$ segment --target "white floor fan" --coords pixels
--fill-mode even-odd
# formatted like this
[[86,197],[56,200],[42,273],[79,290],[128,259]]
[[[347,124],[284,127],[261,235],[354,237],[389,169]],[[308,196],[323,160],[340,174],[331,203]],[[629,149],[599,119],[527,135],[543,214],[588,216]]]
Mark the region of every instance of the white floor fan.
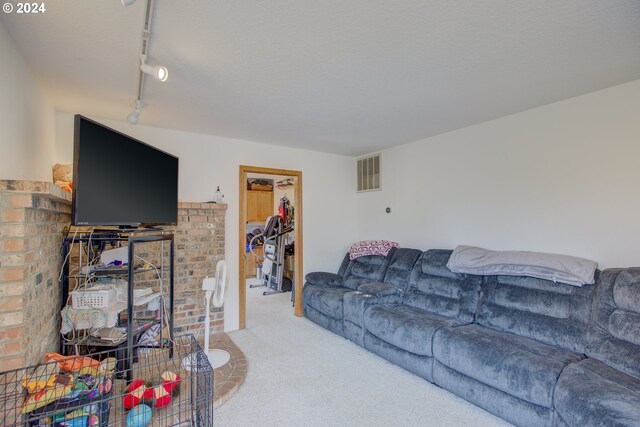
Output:
[[205,306],[206,314],[204,322],[205,326],[204,347],[204,351],[207,353],[208,359],[213,369],[216,369],[226,364],[230,359],[230,352],[220,349],[209,349],[210,331],[210,306],[212,302],[214,307],[219,308],[223,306],[226,287],[226,261],[220,260],[216,265],[215,278],[206,277],[203,281],[202,287],[205,292]]

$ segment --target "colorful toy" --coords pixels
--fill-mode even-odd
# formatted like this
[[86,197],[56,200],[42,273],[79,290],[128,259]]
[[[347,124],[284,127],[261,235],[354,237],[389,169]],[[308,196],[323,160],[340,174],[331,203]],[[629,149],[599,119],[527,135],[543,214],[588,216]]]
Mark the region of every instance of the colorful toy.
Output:
[[109,393],[111,389],[113,384],[111,378],[103,378],[98,384],[98,385],[97,389],[99,394],[104,394]]
[[95,414],[98,409],[98,405],[88,405],[83,408],[76,410],[66,414],[57,414],[54,419],[47,417],[40,420],[40,425],[44,425],[52,427],[94,427],[98,426],[100,422],[100,418]]
[[56,382],[56,376],[59,371],[57,364],[45,364],[39,366],[29,373],[24,376],[21,382],[22,386],[26,389],[28,393],[34,393],[45,388],[54,386]]
[[179,384],[181,380],[180,375],[167,371],[161,375],[162,381],[161,385],[152,386],[152,384],[142,379],[136,379],[132,381],[126,389],[127,393],[123,399],[123,405],[126,409],[130,410],[141,404],[145,404],[150,407],[159,409],[168,406],[173,400],[172,392],[177,394]]
[[84,427],[88,426],[89,421],[90,417],[86,416],[81,416],[71,419],[67,419],[60,421],[55,421],[52,426],[55,427]]
[[93,388],[96,382],[96,379],[94,375],[90,374],[83,374],[78,376],[77,375],[76,382],[78,385],[82,385],[86,390]]
[[72,385],[58,385],[58,386],[43,389],[35,393],[26,396],[21,412],[25,414],[45,406],[57,400],[67,396],[72,392]]
[[167,391],[173,396],[171,397],[176,397],[179,393],[181,378],[178,374],[169,371],[165,371],[161,376],[162,380],[162,384]]
[[[90,427],[97,426],[100,422],[100,417],[96,414],[99,406],[91,403],[94,398],[100,395],[109,393],[114,385],[111,375],[115,369],[117,360],[113,358],[108,358],[102,361],[82,356],[66,356],[56,353],[47,353],[44,361],[56,363],[49,363],[37,366],[27,373],[21,380],[21,385],[28,391],[20,410],[24,414],[42,411],[56,411],[55,416],[45,416],[39,420],[52,427]],[[74,404],[82,405],[84,401],[86,406],[66,413],[64,408]],[[148,388],[150,399],[156,398],[152,390]],[[145,386],[140,392],[140,400],[147,389]]]
[[26,374],[22,381],[22,386],[26,389],[28,393],[34,393],[43,389],[48,388],[55,386],[56,382],[56,374],[53,374],[45,380],[30,379],[32,377]]
[[126,409],[130,410],[140,404],[145,395],[145,393],[151,386],[151,384],[146,382],[142,379],[134,379],[129,385],[126,389],[127,393],[123,399],[123,405]]
[[76,373],[92,373],[90,372],[79,372],[87,368],[98,370],[101,364],[101,362],[88,357],[78,356],[66,356],[56,353],[51,352],[45,354],[45,361],[49,362],[53,360],[57,362],[61,370]]
[[113,357],[109,357],[109,358],[104,359],[100,364],[98,368],[98,373],[97,371],[96,376],[104,376],[111,373],[115,370],[117,362],[117,359]]
[[172,402],[172,397],[170,393],[165,389],[163,385],[159,385],[154,387],[146,389],[143,396],[143,403],[153,408],[159,409],[167,406]]
[[96,413],[98,409],[98,405],[92,404],[94,405],[88,405],[83,408],[67,413],[64,417],[65,420],[69,420],[74,418],[86,416],[90,416]]
[[152,409],[148,405],[142,404],[135,407],[131,410],[127,416],[126,421],[126,427],[146,427],[151,422],[152,414]]

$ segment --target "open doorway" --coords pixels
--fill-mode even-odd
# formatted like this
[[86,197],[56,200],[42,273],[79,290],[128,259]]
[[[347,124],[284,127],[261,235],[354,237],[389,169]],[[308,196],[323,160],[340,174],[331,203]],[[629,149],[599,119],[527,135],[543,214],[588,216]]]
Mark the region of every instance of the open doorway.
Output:
[[[258,268],[264,263],[260,258],[268,248],[255,241],[251,252],[248,239],[266,226],[267,217],[276,215],[285,217],[278,219],[278,223],[286,233],[281,237],[279,251],[282,257],[276,257],[283,271],[281,282],[286,290],[288,278],[291,287],[295,316],[302,316],[302,243],[302,173],[298,171],[250,166],[240,166],[239,187],[240,204],[239,215],[239,329],[245,329],[247,318],[247,291],[256,291],[248,286],[263,284],[258,290],[261,294],[267,292],[266,299],[278,286],[263,286],[274,282],[264,282],[264,277],[260,277],[265,268]],[[281,278],[276,275],[276,280]],[[278,270],[274,268],[274,274]]]

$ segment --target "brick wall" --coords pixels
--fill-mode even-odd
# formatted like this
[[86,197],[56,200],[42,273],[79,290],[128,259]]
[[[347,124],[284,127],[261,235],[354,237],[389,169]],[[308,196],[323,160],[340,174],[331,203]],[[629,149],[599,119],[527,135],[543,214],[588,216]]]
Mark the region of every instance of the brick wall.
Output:
[[71,208],[70,195],[52,184],[41,182],[0,180],[0,371],[11,369],[40,362],[45,352],[58,350],[60,293],[58,279],[61,261],[60,250],[63,231],[69,225]]
[[[60,325],[60,291],[59,278],[61,262],[60,250],[64,229],[70,225],[71,215],[70,195],[52,184],[41,182],[0,180],[0,372],[40,362],[46,351],[57,351]],[[178,207],[179,222],[174,228],[175,240],[174,326],[176,333],[194,333],[203,336],[204,307],[202,281],[206,275],[214,276],[217,261],[224,258],[224,238],[226,205],[207,203],[180,203]],[[211,309],[211,334],[223,330],[223,309]]]
[[[175,230],[175,284],[174,327],[177,334],[188,332],[198,335],[201,342],[203,335],[202,325],[205,317],[202,284],[205,275],[214,276],[216,263],[224,258],[225,242],[225,224],[226,204],[202,203],[179,203],[178,210],[178,224]],[[212,334],[223,330],[223,308],[217,309],[212,307],[210,329]]]

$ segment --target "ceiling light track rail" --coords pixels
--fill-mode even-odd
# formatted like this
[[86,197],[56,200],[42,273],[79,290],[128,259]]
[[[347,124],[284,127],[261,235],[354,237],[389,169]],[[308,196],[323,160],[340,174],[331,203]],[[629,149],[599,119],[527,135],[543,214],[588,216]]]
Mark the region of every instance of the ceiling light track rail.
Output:
[[[143,98],[145,79],[146,75],[150,75],[155,79],[162,82],[166,81],[168,77],[168,72],[167,68],[161,65],[152,65],[147,63],[147,54],[150,42],[151,34],[152,17],[155,4],[155,0],[146,0],[145,9],[145,16],[142,34],[142,38],[140,58],[140,67],[138,77],[138,83],[137,94],[135,102],[136,106],[133,112],[127,117],[127,121],[132,124],[138,124],[143,104]],[[129,6],[137,0],[121,0],[124,6]]]

